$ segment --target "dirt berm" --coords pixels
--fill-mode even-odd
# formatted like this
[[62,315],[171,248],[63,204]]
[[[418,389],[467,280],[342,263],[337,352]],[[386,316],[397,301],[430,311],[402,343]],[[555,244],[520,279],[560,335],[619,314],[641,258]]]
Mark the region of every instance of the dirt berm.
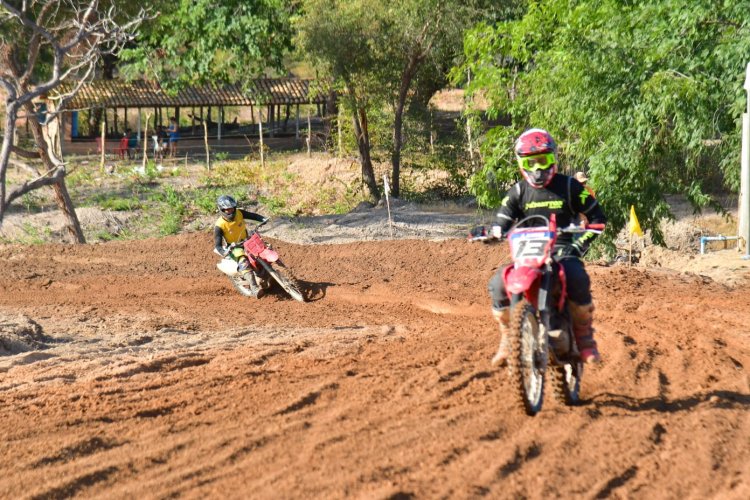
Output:
[[302,305],[274,292],[257,301],[240,297],[214,266],[208,233],[192,233],[164,239],[81,246],[0,245],[0,498],[98,497],[103,498],[222,497],[249,498],[737,498],[750,498],[750,286],[728,286],[699,275],[674,271],[591,265],[599,341],[605,362],[585,373],[582,405],[563,407],[548,394],[543,411],[532,419],[519,410],[504,371],[489,366],[497,341],[485,285],[505,249],[452,239],[444,241],[406,240],[307,245],[271,240],[304,287],[311,301]]

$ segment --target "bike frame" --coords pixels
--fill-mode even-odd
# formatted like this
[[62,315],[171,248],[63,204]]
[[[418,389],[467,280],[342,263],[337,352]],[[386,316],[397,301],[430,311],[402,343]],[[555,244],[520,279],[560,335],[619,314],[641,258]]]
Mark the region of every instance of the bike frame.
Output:
[[[550,311],[549,300],[552,286],[555,267],[554,262],[551,256],[557,237],[557,228],[554,213],[546,226],[515,228],[508,233],[509,248],[513,262],[504,269],[503,278],[508,296],[512,303],[518,301],[513,298],[523,296],[543,314]],[[557,266],[557,274],[562,289],[559,300],[555,306],[558,311],[562,311],[565,305],[566,289],[565,275],[562,266]]]
[[249,238],[248,238],[242,243],[246,256],[249,260],[251,265],[254,269],[258,269],[256,259],[261,259],[269,263],[275,262],[279,260],[279,254],[274,250],[268,247],[257,232],[258,231],[253,231]]

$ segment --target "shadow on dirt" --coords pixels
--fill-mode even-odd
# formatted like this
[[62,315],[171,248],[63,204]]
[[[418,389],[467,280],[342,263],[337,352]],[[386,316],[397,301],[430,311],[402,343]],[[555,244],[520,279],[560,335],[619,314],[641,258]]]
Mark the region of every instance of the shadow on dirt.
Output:
[[310,282],[298,279],[296,280],[305,298],[305,302],[314,302],[325,298],[327,289],[332,286],[336,286],[336,283],[326,282]]
[[669,413],[674,413],[684,411],[689,411],[702,404],[707,404],[714,408],[725,409],[736,409],[750,406],[750,395],[731,391],[718,390],[685,398],[669,401],[659,397],[639,399],[627,396],[609,393],[604,393],[582,403],[583,406],[591,405],[597,414],[600,409],[614,407],[634,412],[653,411]]

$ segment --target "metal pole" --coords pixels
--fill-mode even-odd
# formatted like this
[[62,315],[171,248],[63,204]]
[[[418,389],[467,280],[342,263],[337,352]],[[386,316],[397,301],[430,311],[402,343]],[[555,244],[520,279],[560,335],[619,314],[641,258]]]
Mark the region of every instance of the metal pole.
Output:
[[739,232],[738,236],[744,241],[745,254],[742,258],[746,260],[750,259],[750,63],[748,63],[746,70],[746,78],[744,84],[744,88],[748,94],[747,99],[747,111],[743,114],[742,121],[741,174],[740,202],[739,211]]

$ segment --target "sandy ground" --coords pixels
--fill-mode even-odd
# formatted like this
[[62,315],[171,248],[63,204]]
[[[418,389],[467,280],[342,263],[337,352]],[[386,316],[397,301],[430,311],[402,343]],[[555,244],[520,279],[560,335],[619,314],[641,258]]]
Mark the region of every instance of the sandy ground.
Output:
[[[505,372],[488,364],[497,342],[485,283],[504,256],[504,247],[474,244],[452,237],[464,232],[462,215],[425,230],[397,213],[397,240],[360,241],[369,230],[381,235],[388,225],[373,229],[346,218],[276,221],[266,234],[301,282],[309,301],[303,305],[274,292],[259,300],[241,298],[214,266],[208,233],[200,232],[162,239],[88,245],[0,246],[0,476],[1,498],[57,498],[61,497],[140,498],[182,497],[277,498],[749,498],[750,492],[750,288],[747,268],[734,254],[712,255],[719,270],[714,277],[701,270],[591,265],[599,341],[605,362],[586,371],[581,406],[564,407],[548,396],[542,413],[530,418],[517,409]],[[727,263],[737,267],[725,281]]]

